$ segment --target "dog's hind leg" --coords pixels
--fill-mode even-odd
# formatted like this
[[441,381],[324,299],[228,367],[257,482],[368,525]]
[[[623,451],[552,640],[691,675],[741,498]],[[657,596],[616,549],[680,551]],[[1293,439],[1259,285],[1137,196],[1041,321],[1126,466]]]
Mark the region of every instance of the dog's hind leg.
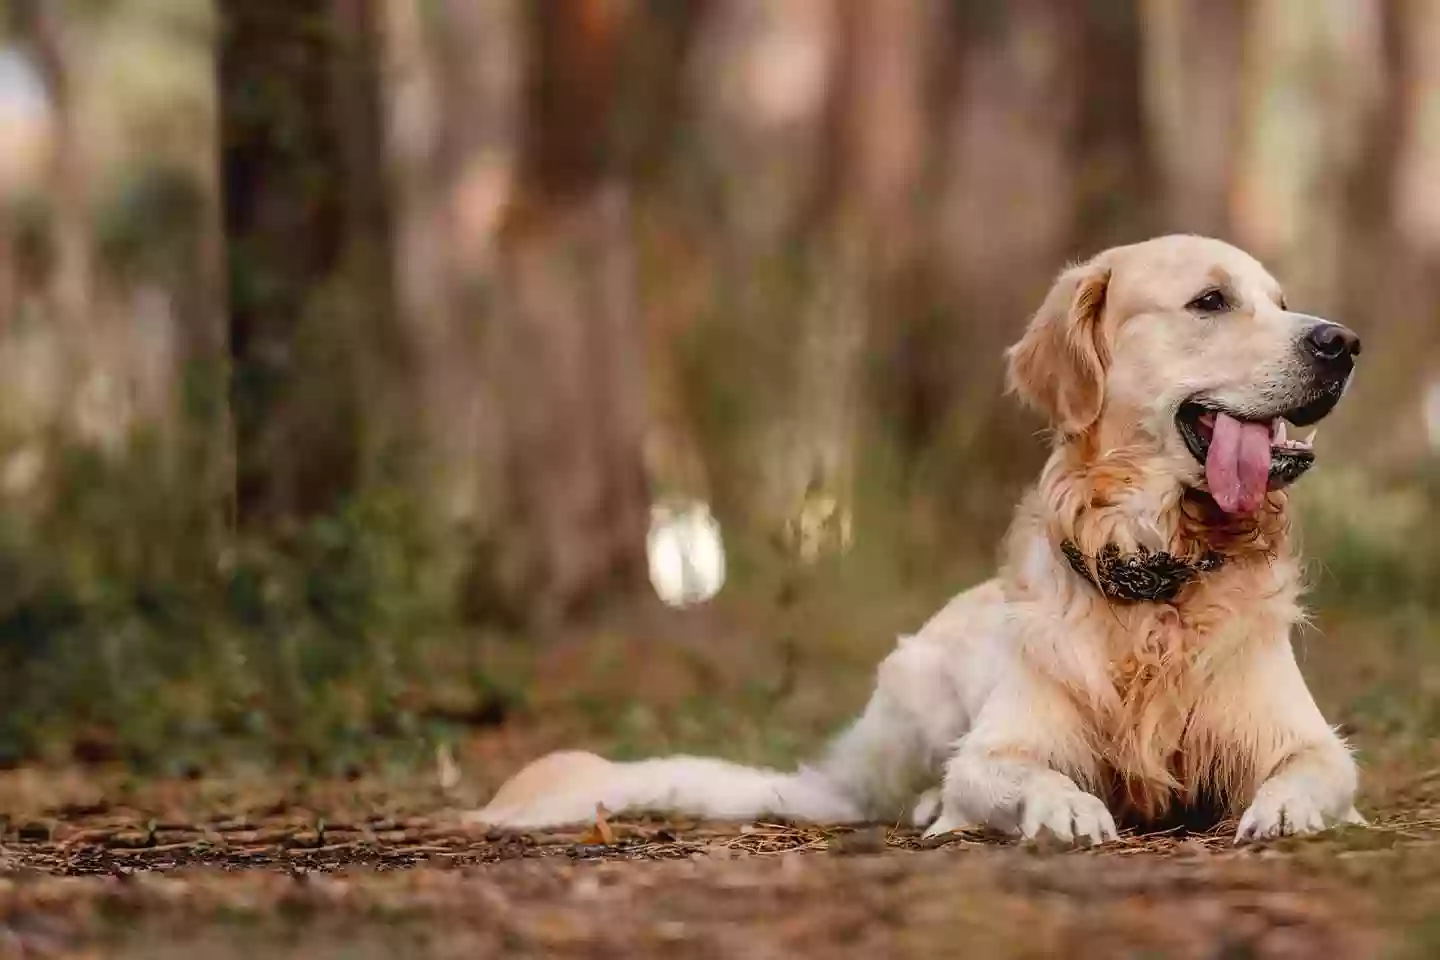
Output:
[[935,748],[918,719],[914,683],[935,677],[920,661],[925,651],[902,648],[881,664],[878,687],[861,716],[828,747],[820,761],[792,772],[750,767],[712,758],[673,756],[620,764],[583,752],[554,753],[529,765],[501,788],[487,807],[468,818],[491,825],[530,828],[580,822],[593,817],[598,804],[615,814],[627,810],[681,813],[717,819],[748,819],[768,815],[818,822],[900,821],[919,790],[933,781],[937,772]]
[[954,741],[965,730],[962,706],[946,671],[942,650],[908,637],[878,667],[876,689],[860,718],[833,742],[817,768],[859,804],[869,819],[920,824],[933,820],[938,811],[938,794],[931,790],[939,781],[941,767]]

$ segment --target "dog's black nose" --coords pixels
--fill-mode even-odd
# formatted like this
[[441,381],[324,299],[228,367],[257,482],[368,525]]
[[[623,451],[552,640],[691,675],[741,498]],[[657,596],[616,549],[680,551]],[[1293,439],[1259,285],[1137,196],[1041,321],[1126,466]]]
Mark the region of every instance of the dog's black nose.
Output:
[[1304,338],[1303,347],[1318,363],[1328,368],[1342,368],[1348,371],[1353,363],[1353,358],[1361,354],[1361,343],[1358,335],[1345,326],[1330,322],[1321,322],[1312,327]]

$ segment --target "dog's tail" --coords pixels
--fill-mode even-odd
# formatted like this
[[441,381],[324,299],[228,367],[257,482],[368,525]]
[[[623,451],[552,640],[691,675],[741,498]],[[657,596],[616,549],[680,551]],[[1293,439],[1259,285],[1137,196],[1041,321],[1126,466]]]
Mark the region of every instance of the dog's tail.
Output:
[[613,813],[647,811],[672,812],[719,820],[750,819],[765,815],[818,822],[856,822],[864,819],[860,807],[841,793],[837,786],[817,770],[803,768],[794,773],[745,766],[710,758],[676,756],[631,762],[613,762],[585,752],[557,752],[535,761],[502,786],[490,803],[471,818],[491,826],[527,829],[578,823],[595,819],[598,804]]
[[675,756],[631,762],[612,762],[587,752],[557,752],[533,762],[504,784],[486,807],[467,818],[490,826],[529,829],[575,824],[595,819],[598,804],[610,812],[668,812],[719,820],[750,820],[765,816],[824,823],[853,823],[902,816],[916,793],[916,774],[924,755],[917,729],[902,709],[882,693],[877,693],[861,717],[831,745],[821,763],[791,772],[745,766],[712,758]]

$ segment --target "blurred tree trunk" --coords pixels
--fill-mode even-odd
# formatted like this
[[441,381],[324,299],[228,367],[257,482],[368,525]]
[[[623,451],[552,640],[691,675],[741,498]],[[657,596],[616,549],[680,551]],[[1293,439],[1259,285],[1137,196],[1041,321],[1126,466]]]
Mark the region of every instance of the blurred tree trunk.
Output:
[[[837,246],[830,217],[839,187],[829,148],[837,144],[839,127],[831,107],[839,50],[839,9],[833,0],[802,0],[778,5],[756,0],[728,0],[705,7],[686,86],[696,149],[694,173],[719,224],[700,233],[708,276],[702,282],[715,292],[694,338],[701,344],[687,371],[691,402],[706,449],[707,472],[719,515],[756,535],[774,535],[801,509],[807,491],[832,495],[848,484],[854,356],[858,353],[856,287],[834,266]],[[835,376],[817,395],[812,388],[825,370]],[[840,409],[827,409],[826,400],[839,400]]]
[[935,530],[941,518],[955,525],[933,536],[982,537],[998,531],[992,504],[1034,473],[1034,447],[1013,404],[1003,398],[1000,357],[1031,314],[1077,238],[1075,144],[1080,134],[1079,73],[1093,68],[1078,49],[1079,11],[1070,5],[1026,0],[1011,4],[960,5],[946,10],[937,27],[937,66],[932,83],[936,136],[926,193],[933,198],[921,284],[926,298],[904,334],[899,353],[903,394],[896,403],[913,475],[910,482],[921,513],[923,528]]
[[643,573],[648,494],[643,465],[646,387],[628,191],[613,179],[611,133],[626,5],[615,0],[558,0],[529,12],[525,126],[518,193],[500,235],[495,347],[501,400],[508,427],[507,449],[512,491],[522,519],[521,538],[529,554],[538,614],[550,623],[617,583],[633,587]]
[[1142,5],[1136,0],[1087,0],[1072,7],[1072,14],[1081,17],[1071,36],[1069,67],[1078,100],[1072,168],[1076,230],[1071,239],[1071,255],[1088,255],[1113,245],[1141,241],[1161,230],[1162,217],[1155,201],[1157,181],[1144,107]]
[[[17,497],[54,491],[63,461],[46,448],[55,441],[99,449],[121,460],[140,449],[135,440],[149,440],[157,484],[183,480],[187,500],[174,516],[219,526],[228,483],[224,361],[219,218],[211,89],[197,83],[154,92],[153,98],[112,98],[107,82],[125,74],[122,57],[105,56],[115,33],[128,28],[131,38],[150,38],[168,23],[166,13],[130,14],[113,6],[35,1],[12,4],[6,13],[45,90],[30,125],[43,127],[44,148],[30,142],[41,130],[7,129],[9,165],[35,151],[48,158],[48,170],[28,186],[31,199],[43,199],[43,232],[29,232],[16,279],[46,322],[6,328],[0,346],[7,416],[16,428],[12,461],[40,464],[27,481],[6,492]],[[195,82],[208,76],[212,47],[203,37],[177,41],[177,54]],[[127,140],[112,135],[118,129],[143,131]],[[191,15],[191,21],[207,26],[209,17]]]
[[[978,348],[996,353],[1021,326],[1036,301],[1037,288],[1046,283],[1070,245],[1075,226],[1074,198],[1077,194],[1071,145],[1080,135],[1076,72],[1090,70],[1091,64],[1076,65],[1074,35],[1078,26],[1075,12],[1042,0],[1024,0],[1011,5],[967,7],[951,12],[949,66],[942,91],[944,134],[937,171],[941,192],[937,239],[938,269],[950,275],[966,327],[952,332],[946,337],[968,355]],[[993,280],[1003,272],[1010,280],[1002,285]]]
[[[14,0],[10,11],[18,36],[30,49],[49,96],[52,121],[47,195],[50,201],[50,236],[53,248],[46,295],[48,309],[60,337],[64,368],[62,379],[73,387],[83,382],[89,363],[87,322],[91,311],[94,277],[92,234],[89,210],[89,184],[76,122],[71,55],[62,10],[54,0]],[[62,419],[66,426],[76,411],[72,409]]]
[[455,308],[447,334],[430,342],[433,401],[443,413],[433,431],[454,499],[451,515],[468,518],[486,535],[497,530],[510,503],[505,474],[505,420],[497,387],[496,366],[506,361],[492,350],[496,326],[486,294],[497,279],[499,235],[507,208],[514,199],[521,148],[526,6],[525,0],[443,0],[436,18],[444,26],[437,43],[442,115],[452,119],[444,125],[439,147],[445,168],[445,207],[449,214],[443,225]]
[[[1347,217],[1352,233],[1348,252],[1358,262],[1346,294],[1347,311],[1375,313],[1375,323],[1409,325],[1414,304],[1428,302],[1440,292],[1440,209],[1433,192],[1433,172],[1440,155],[1437,137],[1440,127],[1433,104],[1440,91],[1440,68],[1434,57],[1440,50],[1440,9],[1426,2],[1402,2],[1378,4],[1381,82],[1379,99],[1357,139],[1362,154],[1351,179]],[[1410,335],[1405,336],[1404,352],[1413,360],[1423,356]]]
[[788,528],[803,556],[847,546],[855,501],[860,446],[873,419],[864,360],[878,320],[894,307],[918,244],[916,194],[926,142],[925,96],[932,10],[923,0],[898,0],[880,5],[841,2],[832,11],[833,48],[824,114],[825,138],[813,163],[818,185],[806,239],[813,251],[799,314],[799,342],[795,360],[792,436],[774,453],[786,495],[792,502]]
[[1140,4],[1144,71],[1140,76],[1147,123],[1165,201],[1164,230],[1224,237],[1228,231],[1230,200],[1239,135],[1243,54],[1246,37],[1246,0],[1143,0]]
[[505,513],[503,434],[493,376],[487,369],[485,303],[475,292],[494,280],[494,250],[500,214],[509,198],[515,163],[520,43],[519,9],[514,0],[450,0],[429,4],[414,0],[382,0],[385,79],[386,154],[395,209],[394,258],[398,297],[413,361],[419,409],[411,428],[423,450],[425,489],[444,523],[464,522],[488,532]]
[[[237,505],[242,522],[304,516],[329,509],[355,488],[363,467],[361,378],[367,374],[365,349],[382,364],[404,365],[405,353],[389,334],[377,336],[392,315],[383,174],[373,167],[381,161],[374,64],[368,38],[373,28],[373,10],[360,0],[229,0],[220,4],[222,28],[219,68],[222,161],[230,288],[230,325],[237,463]],[[384,393],[389,377],[363,390]]]
[[617,151],[627,179],[635,186],[636,245],[645,276],[643,305],[648,404],[645,464],[655,500],[696,499],[714,504],[710,457],[700,428],[704,417],[687,375],[686,349],[703,320],[713,277],[704,254],[707,231],[694,218],[695,196],[685,194],[685,185],[694,183],[694,157],[684,148],[693,129],[688,81],[697,48],[705,37],[707,22],[715,7],[713,0],[677,0],[671,3],[640,5],[627,42],[624,105],[616,135]]
[[1372,406],[1384,418],[1388,429],[1375,431],[1370,420],[1345,427],[1344,439],[1378,469],[1395,466],[1409,471],[1428,443],[1425,402],[1440,373],[1434,359],[1440,336],[1437,325],[1419,318],[1440,299],[1440,211],[1434,196],[1433,172],[1440,161],[1440,124],[1434,106],[1440,93],[1440,8],[1423,0],[1399,0],[1371,5],[1378,36],[1373,53],[1380,93],[1357,134],[1358,160],[1352,168],[1344,195],[1346,226],[1344,283],[1336,293],[1340,318],[1357,326],[1365,340],[1365,381]]
[[340,271],[346,282],[355,285],[343,303],[354,321],[356,342],[350,344],[357,364],[357,379],[363,386],[362,479],[395,480],[385,475],[393,458],[400,457],[412,482],[416,466],[412,435],[422,403],[419,394],[423,382],[416,353],[405,326],[411,315],[400,306],[395,283],[395,199],[385,162],[384,53],[382,30],[384,0],[331,0],[330,14],[335,48],[332,64],[343,200],[344,233]]
[[1402,33],[1391,61],[1399,116],[1396,123],[1398,140],[1389,206],[1393,212],[1398,235],[1432,266],[1440,265],[1440,199],[1435,190],[1435,174],[1440,156],[1440,111],[1435,108],[1440,92],[1440,5],[1411,1],[1384,5],[1384,15],[1398,22],[1389,29]]
[[1338,296],[1346,231],[1345,187],[1360,156],[1363,125],[1375,95],[1376,17],[1369,3],[1318,4],[1303,18],[1284,0],[1253,0],[1246,26],[1242,110],[1232,211],[1236,241],[1262,259],[1318,312]]

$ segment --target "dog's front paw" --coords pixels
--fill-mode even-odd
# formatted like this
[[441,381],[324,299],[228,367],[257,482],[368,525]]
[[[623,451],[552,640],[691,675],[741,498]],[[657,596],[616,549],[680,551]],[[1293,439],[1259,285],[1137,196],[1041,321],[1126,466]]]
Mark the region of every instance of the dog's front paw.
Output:
[[[1242,817],[1235,839],[1235,843],[1320,832],[1328,827],[1325,806],[1304,789],[1289,784],[1271,783],[1262,787],[1252,804]],[[1341,818],[1343,822],[1364,824],[1364,820],[1353,809]]]
[[1048,784],[1034,788],[1025,795],[1021,809],[1020,832],[1025,839],[1033,839],[1046,829],[1057,839],[1064,842],[1101,843],[1116,839],[1117,831],[1113,817],[1104,803],[1097,797],[1073,786],[1055,787]]
[[942,805],[942,796],[941,791],[938,787],[926,791],[916,800],[911,813],[911,826],[918,828],[927,827],[937,822],[940,817]]

